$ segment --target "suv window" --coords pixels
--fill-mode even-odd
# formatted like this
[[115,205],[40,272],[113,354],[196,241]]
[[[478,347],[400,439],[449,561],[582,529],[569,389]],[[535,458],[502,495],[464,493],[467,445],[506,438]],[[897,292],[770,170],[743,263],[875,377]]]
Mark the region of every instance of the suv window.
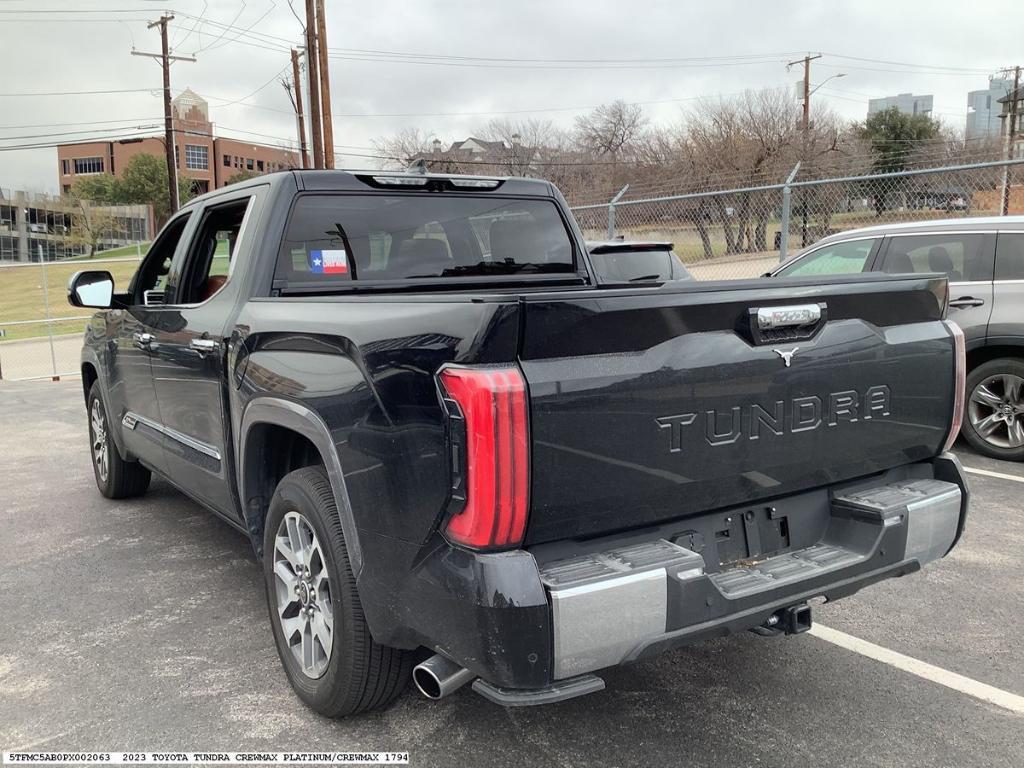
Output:
[[295,204],[279,254],[274,280],[310,284],[341,284],[353,281],[401,280],[423,278],[575,272],[572,241],[554,202],[545,200],[525,200],[465,195],[414,194],[410,195],[333,195],[302,195]]
[[619,249],[610,252],[590,251],[590,262],[600,282],[607,283],[649,281],[662,282],[676,280],[691,280],[692,276],[682,264],[674,251],[668,248],[657,248],[639,247],[633,250]]
[[193,304],[206,301],[224,287],[230,274],[242,224],[252,198],[246,198],[207,209],[191,245],[187,260],[182,271],[181,285],[177,287],[175,302],[179,304]]
[[996,253],[995,280],[1024,280],[1024,233],[1000,233],[997,238]]
[[991,256],[987,255],[982,234],[892,236],[880,270],[889,273],[921,273],[936,272],[946,274],[951,282],[992,280],[992,269]]
[[131,283],[131,304],[146,305],[163,304],[167,278],[176,249],[191,213],[186,213],[168,223],[150,247]]
[[778,273],[778,276],[805,276],[853,274],[863,272],[873,248],[878,242],[878,238],[843,241],[824,246],[810,253]]

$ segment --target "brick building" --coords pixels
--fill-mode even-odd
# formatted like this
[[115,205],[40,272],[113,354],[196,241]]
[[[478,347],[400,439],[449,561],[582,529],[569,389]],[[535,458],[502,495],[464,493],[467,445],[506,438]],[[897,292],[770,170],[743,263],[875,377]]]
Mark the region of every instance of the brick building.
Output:
[[[232,177],[242,172],[263,173],[301,167],[298,153],[283,148],[215,136],[206,101],[188,88],[172,101],[172,113],[175,141],[175,154],[179,176],[194,180],[200,193],[225,186]],[[138,154],[150,154],[163,158],[165,154],[163,135],[149,137],[118,139],[96,142],[62,144],[57,146],[59,188],[65,193],[69,192],[76,179],[84,175],[104,173],[119,176],[131,158]]]

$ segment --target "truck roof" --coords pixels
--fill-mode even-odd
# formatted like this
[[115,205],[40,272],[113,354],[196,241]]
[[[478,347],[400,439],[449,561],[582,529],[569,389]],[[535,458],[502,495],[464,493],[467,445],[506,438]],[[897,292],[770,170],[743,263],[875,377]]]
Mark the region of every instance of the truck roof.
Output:
[[[482,193],[499,190],[503,193],[530,196],[552,196],[555,192],[553,185],[546,180],[511,176],[491,176],[456,174],[422,173],[388,170],[373,171],[323,170],[304,169],[283,171],[266,174],[199,195],[185,204],[190,206],[248,186],[268,185],[275,186],[291,179],[300,190],[335,191],[352,191],[391,190],[409,192],[426,187],[433,181],[445,183],[451,181],[456,191]],[[426,180],[420,187],[403,180]],[[386,183],[387,178],[397,180],[392,184]]]

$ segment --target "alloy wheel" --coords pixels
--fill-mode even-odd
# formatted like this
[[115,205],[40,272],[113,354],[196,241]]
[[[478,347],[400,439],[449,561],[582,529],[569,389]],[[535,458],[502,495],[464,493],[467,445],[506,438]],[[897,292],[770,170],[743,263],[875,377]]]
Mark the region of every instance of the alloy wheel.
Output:
[[981,438],[994,447],[1005,449],[1015,449],[1024,446],[1024,378],[1013,374],[1003,373],[988,377],[979,383],[971,392],[968,407],[968,417],[973,428]]
[[98,475],[102,484],[107,482],[109,470],[108,438],[105,415],[100,400],[97,398],[93,400],[90,412],[90,433],[93,457]]
[[330,661],[333,645],[333,606],[329,576],[320,542],[308,520],[298,511],[289,511],[283,518],[275,537],[273,566],[277,615],[285,640],[304,675],[312,679],[323,676]]

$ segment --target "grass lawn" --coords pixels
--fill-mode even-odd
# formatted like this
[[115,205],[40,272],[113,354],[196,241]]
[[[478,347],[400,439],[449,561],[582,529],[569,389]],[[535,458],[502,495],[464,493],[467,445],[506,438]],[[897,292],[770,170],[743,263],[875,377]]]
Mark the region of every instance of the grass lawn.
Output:
[[[4,325],[5,321],[42,320],[47,317],[43,285],[44,267],[50,317],[56,318],[89,315],[91,310],[73,307],[67,302],[66,295],[68,281],[75,272],[87,267],[90,262],[86,259],[86,263],[66,261],[45,263],[45,267],[37,264],[0,269],[0,327],[5,330],[4,340],[8,340],[47,336],[47,324],[42,322],[28,325]],[[127,286],[138,265],[134,258],[115,262],[95,262],[95,268],[109,270],[115,279],[115,286],[122,289]],[[53,323],[53,335],[81,332],[85,323],[84,319]]]
[[66,260],[72,262],[87,262],[98,259],[117,258],[137,258],[141,255],[144,256],[149,248],[150,242],[143,242],[137,245],[130,245],[98,252],[93,257],[85,256],[81,256]]
[[[73,273],[85,269],[108,270],[114,278],[116,291],[125,291],[139,264],[136,258],[125,258],[125,249],[104,252],[103,257],[121,251],[121,258],[116,260],[101,259],[99,254],[93,259],[66,260],[21,266],[0,268],[0,327],[6,332],[0,342],[27,338],[44,337],[48,335],[47,323],[43,322],[21,325],[4,325],[5,322],[32,320],[44,321],[47,317],[43,286],[44,268],[50,318],[91,316],[93,310],[73,307],[66,301],[67,285]],[[228,274],[227,242],[219,244],[210,274]],[[82,332],[86,321],[79,319],[53,323],[53,335]],[[135,256],[135,246],[128,246],[131,257]]]

